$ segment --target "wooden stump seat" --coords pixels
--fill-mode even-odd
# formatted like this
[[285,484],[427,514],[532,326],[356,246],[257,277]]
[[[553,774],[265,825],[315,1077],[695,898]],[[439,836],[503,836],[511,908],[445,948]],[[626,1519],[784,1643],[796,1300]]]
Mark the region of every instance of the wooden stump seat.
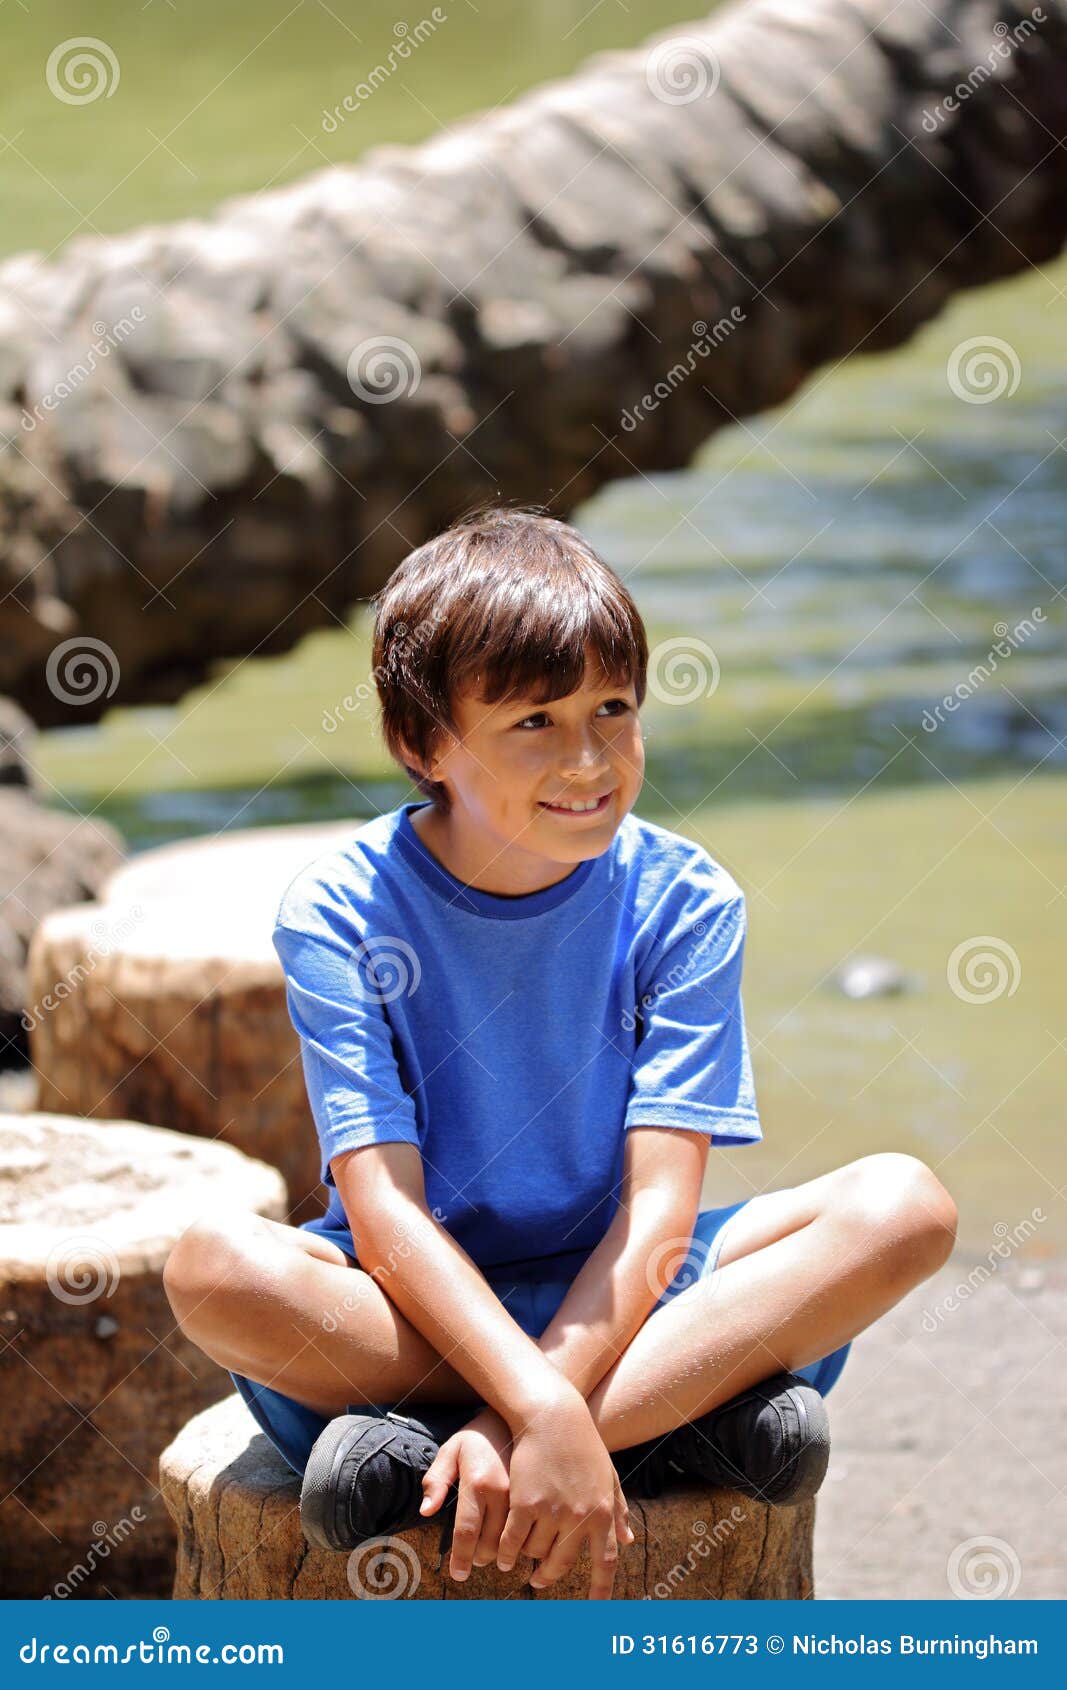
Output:
[[[373,1540],[348,1554],[314,1550],[303,1537],[299,1517],[300,1480],[259,1429],[240,1396],[234,1394],[202,1412],[184,1426],[160,1457],[160,1485],[179,1534],[175,1599],[396,1599],[582,1599],[588,1595],[588,1556],[584,1550],[574,1571],[540,1593],[526,1585],[534,1563],[523,1557],[510,1573],[475,1567],[463,1583],[450,1579],[446,1564],[438,1571],[439,1524],[433,1522],[387,1539]],[[636,1541],[621,1550],[614,1595],[618,1598],[803,1599],[812,1597],[813,1502],[794,1509],[772,1509],[730,1491],[684,1487],[654,1501],[629,1500]]]
[[205,1210],[228,1205],[280,1219],[287,1208],[284,1182],[276,1170],[231,1148],[129,1121],[84,1121],[52,1115],[0,1115],[0,1478],[0,1592],[5,1597],[45,1598],[167,1595],[173,1579],[174,1533],[156,1484],[159,1451],[190,1417],[234,1388],[231,1379],[177,1330],[160,1274],[175,1239]]
[[37,928],[28,959],[32,1059],[40,1077],[39,1107],[91,1117],[128,1117],[211,1139],[220,1138],[280,1169],[288,1185],[293,1225],[323,1212],[326,1198],[319,1179],[319,1153],[295,1034],[287,1012],[284,977],[270,938],[282,893],[303,866],[351,836],[361,824],[356,822],[241,830],[146,851],[119,869],[106,883],[99,900],[52,913]]

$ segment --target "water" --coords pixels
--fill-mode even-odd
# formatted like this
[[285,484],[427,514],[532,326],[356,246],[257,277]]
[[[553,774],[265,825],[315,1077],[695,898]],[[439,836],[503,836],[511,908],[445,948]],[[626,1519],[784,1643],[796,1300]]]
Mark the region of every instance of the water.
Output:
[[[707,1196],[722,1203],[762,1186],[791,1185],[869,1150],[908,1149],[936,1166],[961,1206],[963,1244],[982,1255],[1008,1227],[1041,1210],[1031,1253],[1064,1246],[1063,993],[1067,827],[1063,400],[1067,363],[1067,265],[959,299],[907,349],[819,373],[786,407],[715,437],[687,470],[610,486],[575,518],[629,583],[647,620],[660,678],[645,707],[649,770],[638,813],[701,840],[745,886],[751,914],[745,997],[765,1134],[763,1146],[713,1154]],[[562,74],[593,47],[634,41],[691,8],[556,5],[460,10],[360,115],[360,127],[327,137],[315,122],[388,47],[394,17],[383,7],[333,8],[365,41],[357,47],[323,7],[228,9],[154,5],[134,19],[116,6],[39,8],[18,26],[23,46],[0,71],[15,100],[6,125],[22,150],[101,230],[208,209],[224,196],[355,154],[372,141],[409,140],[546,74]],[[100,727],[42,734],[38,761],[58,803],[115,820],[134,848],[230,828],[373,814],[410,794],[383,751],[370,702],[333,714],[369,675],[368,626],[358,618],[308,637],[290,656],[230,663],[173,709],[115,710]],[[58,110],[29,74],[56,38],[111,30],[122,49],[122,82],[112,101]],[[50,248],[78,223],[69,206],[5,158],[12,185],[6,242]],[[901,964],[914,987],[900,996],[854,1004],[834,991],[830,976],[847,956],[873,952]],[[963,342],[993,336],[1010,393],[976,404],[953,392],[949,363]],[[1001,975],[971,1002],[949,959],[972,939],[988,940]],[[688,642],[673,672],[666,641]]]

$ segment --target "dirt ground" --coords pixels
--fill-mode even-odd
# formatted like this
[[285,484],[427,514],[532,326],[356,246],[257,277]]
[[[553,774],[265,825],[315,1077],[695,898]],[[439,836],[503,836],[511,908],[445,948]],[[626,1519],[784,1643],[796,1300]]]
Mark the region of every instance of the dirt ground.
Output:
[[827,1397],[832,1437],[831,1464],[816,1506],[815,1598],[944,1598],[964,1594],[1047,1599],[1067,1597],[1067,1551],[1064,1544],[1064,1490],[1067,1485],[1067,1423],[1064,1412],[1067,1264],[1017,1259],[976,1267],[976,1258],[957,1257],[856,1340],[842,1376]]

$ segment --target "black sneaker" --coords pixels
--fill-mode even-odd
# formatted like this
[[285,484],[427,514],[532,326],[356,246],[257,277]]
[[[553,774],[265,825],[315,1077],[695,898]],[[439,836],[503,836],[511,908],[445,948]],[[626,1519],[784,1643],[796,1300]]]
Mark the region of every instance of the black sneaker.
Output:
[[684,1424],[665,1436],[612,1454],[624,1491],[639,1497],[655,1497],[681,1478],[697,1478],[710,1485],[732,1489],[775,1506],[794,1506],[817,1494],[827,1471],[830,1445],[828,1416],[822,1395],[802,1377],[781,1371],[690,1423]]
[[367,1405],[349,1404],[347,1413],[330,1421],[312,1447],[301,1486],[300,1521],[306,1539],[317,1548],[349,1551],[368,1538],[391,1535],[437,1519],[441,1522],[440,1557],[450,1548],[458,1488],[452,1484],[437,1516],[421,1516],[422,1480],[445,1440],[474,1418],[475,1406],[420,1405],[421,1417],[368,1411]]

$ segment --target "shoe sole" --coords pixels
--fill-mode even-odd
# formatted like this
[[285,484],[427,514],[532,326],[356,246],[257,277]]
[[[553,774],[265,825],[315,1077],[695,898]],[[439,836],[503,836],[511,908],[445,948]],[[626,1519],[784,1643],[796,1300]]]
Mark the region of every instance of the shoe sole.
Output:
[[336,1529],[335,1509],[337,1477],[350,1439],[351,1429],[345,1417],[339,1417],[330,1423],[319,1436],[312,1448],[302,1482],[300,1502],[300,1520],[305,1539],[315,1547],[336,1551],[354,1547],[341,1541]]
[[830,1449],[829,1416],[822,1396],[813,1388],[806,1390],[791,1386],[785,1392],[797,1411],[801,1434],[801,1446],[797,1460],[804,1462],[797,1485],[781,1494],[767,1494],[764,1499],[774,1506],[794,1507],[813,1498],[822,1485],[828,1468]]

